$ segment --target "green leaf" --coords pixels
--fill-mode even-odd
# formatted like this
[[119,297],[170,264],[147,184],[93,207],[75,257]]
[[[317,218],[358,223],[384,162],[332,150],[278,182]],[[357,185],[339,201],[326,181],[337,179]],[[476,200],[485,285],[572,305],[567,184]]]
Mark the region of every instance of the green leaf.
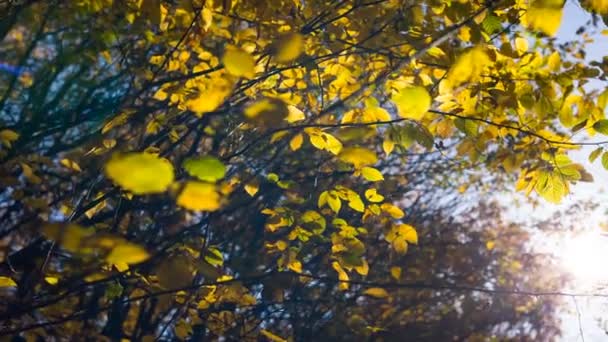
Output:
[[499,18],[493,15],[488,15],[483,21],[481,25],[484,31],[485,31],[489,34],[493,34],[493,33],[501,30],[502,28],[501,22]]
[[192,176],[197,178],[203,181],[211,182],[215,182],[221,179],[225,176],[226,171],[226,167],[220,160],[215,157],[211,156],[204,156],[199,158],[191,158],[186,160],[183,164],[184,169]]
[[[554,203],[559,203],[564,196],[568,193],[568,186],[564,181],[562,175],[551,172],[544,171],[540,173],[540,174],[537,182],[535,188],[538,194],[548,201]],[[606,158],[608,163],[608,156],[607,158]]]
[[608,120],[600,120],[595,123],[594,123],[593,127],[595,131],[604,135],[608,135]]
[[601,161],[603,166],[607,171],[608,169],[608,152],[604,152],[602,156],[602,160]]
[[457,128],[468,136],[473,136],[477,135],[478,131],[478,125],[475,121],[471,120],[461,119],[463,118],[457,118],[454,122],[454,123]]
[[598,147],[598,148],[591,152],[589,156],[589,162],[592,163],[596,160],[603,151],[603,147]]

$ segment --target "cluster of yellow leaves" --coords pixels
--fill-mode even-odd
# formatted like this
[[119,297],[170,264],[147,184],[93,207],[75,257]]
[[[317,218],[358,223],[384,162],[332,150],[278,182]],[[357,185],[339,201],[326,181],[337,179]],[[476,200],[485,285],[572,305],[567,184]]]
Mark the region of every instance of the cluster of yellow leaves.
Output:
[[318,207],[320,208],[327,205],[338,215],[342,205],[342,201],[346,201],[349,207],[356,211],[360,212],[364,212],[365,206],[359,195],[355,192],[347,188],[341,186],[337,186],[334,190],[325,191],[320,194],[318,201]]
[[416,230],[411,225],[405,224],[399,224],[397,225],[393,225],[392,227],[385,237],[386,241],[390,243],[394,250],[401,254],[407,253],[408,243],[414,244],[418,244],[418,236]]

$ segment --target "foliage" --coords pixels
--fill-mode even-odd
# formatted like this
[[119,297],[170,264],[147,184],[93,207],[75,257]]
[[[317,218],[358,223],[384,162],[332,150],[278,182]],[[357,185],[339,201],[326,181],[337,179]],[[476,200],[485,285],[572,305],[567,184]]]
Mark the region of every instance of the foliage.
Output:
[[[514,230],[525,239],[519,228],[497,223],[492,229],[476,230],[465,213],[467,193],[477,196],[513,188],[555,203],[561,201],[575,182],[592,180],[589,174],[566,155],[583,144],[605,144],[575,140],[574,133],[606,134],[606,92],[587,91],[586,83],[607,77],[607,60],[585,63],[584,41],[558,45],[553,38],[563,16],[563,0],[452,1],[348,1],[88,0],[49,2],[31,0],[14,5],[0,20],[0,83],[1,235],[4,248],[2,333],[68,336],[85,331],[96,338],[147,340],[155,338],[201,339],[205,336],[234,339],[339,338],[348,330],[353,339],[371,335],[396,338],[406,328],[421,339],[431,339],[431,327],[444,319],[451,335],[473,337],[508,336],[525,320],[535,328],[521,334],[554,336],[546,305],[512,297],[493,299],[460,291],[485,286],[494,278],[498,287],[537,286],[539,274],[521,275],[518,267],[540,268],[536,259],[523,259],[524,246],[490,240],[487,234]],[[479,311],[482,301],[494,303],[492,321],[476,316],[464,327],[452,307],[461,304],[467,312]],[[605,0],[582,2],[599,15],[605,15]],[[589,156],[608,168],[608,153],[599,148]],[[457,241],[458,248],[442,248],[443,237]],[[441,295],[429,286],[445,280]],[[506,317],[508,328],[499,328],[498,316]]]

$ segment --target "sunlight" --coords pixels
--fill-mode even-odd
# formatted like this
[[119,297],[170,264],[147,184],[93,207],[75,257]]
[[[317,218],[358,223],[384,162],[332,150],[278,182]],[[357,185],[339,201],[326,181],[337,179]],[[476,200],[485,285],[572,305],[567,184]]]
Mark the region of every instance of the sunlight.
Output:
[[599,232],[586,232],[568,236],[563,240],[561,251],[555,251],[560,258],[564,267],[575,279],[576,283],[585,286],[594,286],[608,282],[608,267],[606,267],[606,260],[608,260],[608,237]]

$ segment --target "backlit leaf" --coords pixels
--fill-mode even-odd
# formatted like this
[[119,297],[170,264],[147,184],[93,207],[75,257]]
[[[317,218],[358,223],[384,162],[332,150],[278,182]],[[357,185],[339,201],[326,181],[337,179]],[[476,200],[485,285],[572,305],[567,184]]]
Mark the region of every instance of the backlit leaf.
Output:
[[382,173],[378,170],[374,168],[370,167],[364,167],[360,170],[362,175],[366,180],[374,182],[384,180]]
[[283,36],[279,41],[277,45],[277,51],[275,57],[278,62],[283,63],[289,62],[297,58],[302,53],[304,46],[304,39],[302,35],[298,33],[294,33]]
[[292,151],[294,151],[298,150],[302,146],[303,140],[303,135],[300,133],[299,133],[293,137],[290,141],[290,147]]
[[7,287],[17,287],[17,283],[11,278],[4,276],[0,276],[0,288]]
[[598,132],[604,135],[608,135],[608,120],[603,119],[598,121],[593,124],[593,129]]
[[238,47],[232,45],[228,45],[225,50],[224,54],[222,57],[222,62],[229,73],[235,76],[240,77],[250,78],[254,76],[255,66],[255,61],[252,55],[244,50]]
[[482,46],[476,46],[459,56],[448,72],[445,82],[449,88],[455,88],[467,82],[474,82],[478,81],[484,69],[492,62]]
[[130,243],[124,243],[114,247],[106,258],[106,263],[112,264],[125,263],[131,265],[140,263],[148,259],[150,256],[145,249],[138,245]]
[[196,177],[200,180],[210,182],[214,182],[221,179],[225,176],[226,171],[226,167],[220,160],[215,157],[211,156],[204,156],[197,158],[190,158],[184,161],[183,166],[186,171],[192,176]]
[[138,195],[164,192],[174,180],[174,174],[173,167],[169,161],[152,154],[146,153],[129,153],[125,154],[116,154],[105,164],[105,174],[115,183],[124,189]]
[[543,32],[545,35],[554,36],[557,32],[561,24],[562,10],[564,4],[564,0],[533,0],[522,18],[522,22],[531,29]]
[[389,296],[388,292],[385,289],[377,287],[373,287],[375,288],[370,288],[364,291],[363,293],[366,295],[377,298],[385,298]]
[[422,119],[425,114],[430,108],[432,100],[426,88],[417,86],[415,87],[408,87],[398,90],[393,95],[391,99],[395,104],[401,117],[409,119],[418,120]]
[[364,166],[371,165],[375,164],[377,161],[377,157],[374,151],[361,147],[346,147],[348,148],[343,148],[338,157],[341,160],[347,163],[352,164],[356,170]]
[[192,181],[186,183],[183,189],[177,199],[177,204],[187,209],[195,211],[214,211],[220,208],[220,195],[217,191],[215,185],[208,183]]

